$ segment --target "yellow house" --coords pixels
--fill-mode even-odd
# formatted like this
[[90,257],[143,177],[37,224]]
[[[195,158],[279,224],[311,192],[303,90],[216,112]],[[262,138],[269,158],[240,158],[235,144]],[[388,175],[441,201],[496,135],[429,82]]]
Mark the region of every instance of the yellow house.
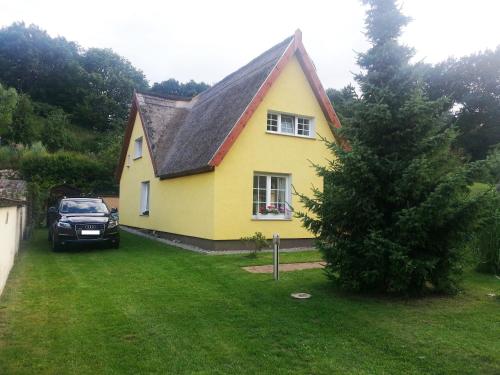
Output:
[[321,189],[323,183],[311,166],[311,162],[324,164],[331,156],[321,137],[334,140],[332,129],[341,126],[319,80],[312,62],[304,49],[299,29],[295,34],[270,49],[204,92],[191,99],[135,93],[118,171],[120,179],[120,220],[122,225],[154,231],[162,237],[210,250],[242,249],[246,245],[239,238],[261,232],[269,238],[275,233],[280,233],[282,248],[311,246],[312,236],[291,211],[303,209],[292,190],[308,193],[313,185]]

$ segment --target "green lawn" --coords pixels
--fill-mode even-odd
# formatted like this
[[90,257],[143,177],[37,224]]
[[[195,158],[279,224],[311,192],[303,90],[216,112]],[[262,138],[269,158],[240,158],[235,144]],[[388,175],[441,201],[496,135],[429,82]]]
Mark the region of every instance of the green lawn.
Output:
[[[0,301],[0,374],[144,374],[148,373],[315,374],[349,373],[358,374],[440,374],[500,374],[500,299],[486,296],[492,292],[500,294],[500,280],[492,276],[470,273],[466,275],[463,293],[455,297],[436,297],[413,301],[346,295],[334,289],[319,269],[282,274],[280,282],[274,282],[270,275],[246,273],[239,266],[270,263],[270,254],[262,254],[255,260],[242,255],[207,256],[179,250],[123,232],[121,249],[50,253],[44,232],[38,232],[19,257]],[[282,262],[317,260],[320,256],[314,252],[282,254]],[[303,301],[293,300],[288,296],[295,291],[312,292],[312,299]]]

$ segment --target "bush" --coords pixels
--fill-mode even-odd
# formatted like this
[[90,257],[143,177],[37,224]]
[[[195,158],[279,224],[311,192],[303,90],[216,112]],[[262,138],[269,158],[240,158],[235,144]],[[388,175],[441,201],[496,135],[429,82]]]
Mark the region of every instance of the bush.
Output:
[[70,144],[70,135],[68,129],[70,125],[67,113],[66,115],[63,110],[59,109],[55,109],[48,114],[45,120],[45,127],[41,137],[43,142],[49,150],[49,151],[54,152],[61,149],[67,149]]
[[22,159],[27,155],[36,156],[42,155],[46,155],[47,151],[41,142],[35,142],[30,146],[16,145],[0,146],[0,169],[19,169],[21,164]]
[[10,146],[0,146],[0,169],[17,169],[20,162],[21,154],[17,148]]
[[90,193],[107,189],[111,190],[115,185],[112,171],[108,171],[96,158],[78,153],[62,151],[52,154],[48,154],[42,155],[31,152],[26,153],[21,162],[21,172],[27,181],[39,183],[42,188],[48,188],[54,185],[65,183],[76,186],[85,192]]
[[473,246],[474,253],[477,255],[479,263],[477,266],[478,271],[495,274],[500,274],[500,195],[494,194],[492,197],[490,206],[485,208],[485,214],[480,226],[474,235]]
[[486,161],[489,174],[489,182],[495,184],[500,184],[500,147],[498,147],[490,153]]
[[31,211],[31,216],[32,222],[36,227],[41,226],[44,221],[46,217],[46,209],[45,204],[47,200],[48,196],[48,189],[41,189],[39,184],[36,182],[28,182],[28,193]]
[[23,176],[29,183],[30,191],[33,207],[33,216],[35,220],[35,224],[40,225],[45,217],[45,204],[51,187],[55,185],[66,183],[78,187],[83,192],[87,194],[96,194],[106,192],[112,192],[116,191],[116,185],[114,178],[113,171],[108,168],[96,158],[91,156],[72,152],[61,151],[53,154],[45,153],[43,146],[40,147],[35,144],[29,149],[25,151],[20,163],[20,169]]
[[269,244],[263,233],[259,232],[255,232],[254,235],[247,237],[242,237],[241,240],[242,241],[248,244],[252,244],[253,246],[253,255],[256,256],[258,251],[259,252],[264,248],[269,248]]

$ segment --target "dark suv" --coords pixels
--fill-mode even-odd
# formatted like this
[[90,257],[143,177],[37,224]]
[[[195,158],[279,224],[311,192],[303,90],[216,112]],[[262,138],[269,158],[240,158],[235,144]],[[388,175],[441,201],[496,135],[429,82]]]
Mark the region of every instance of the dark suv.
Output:
[[60,250],[63,246],[75,243],[106,243],[118,249],[120,240],[117,210],[112,208],[110,211],[101,198],[65,198],[60,200],[58,207],[50,207],[48,213],[49,230],[48,237],[52,244],[52,249],[56,251]]

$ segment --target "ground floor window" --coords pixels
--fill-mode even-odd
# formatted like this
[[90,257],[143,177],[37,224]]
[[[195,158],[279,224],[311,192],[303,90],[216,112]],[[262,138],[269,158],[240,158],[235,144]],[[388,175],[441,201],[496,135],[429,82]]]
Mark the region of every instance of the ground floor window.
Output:
[[150,184],[149,181],[141,182],[140,208],[140,215],[149,215]]
[[291,217],[290,194],[290,175],[267,174],[255,173],[253,180],[253,205],[252,214],[254,218],[263,219],[287,219]]

